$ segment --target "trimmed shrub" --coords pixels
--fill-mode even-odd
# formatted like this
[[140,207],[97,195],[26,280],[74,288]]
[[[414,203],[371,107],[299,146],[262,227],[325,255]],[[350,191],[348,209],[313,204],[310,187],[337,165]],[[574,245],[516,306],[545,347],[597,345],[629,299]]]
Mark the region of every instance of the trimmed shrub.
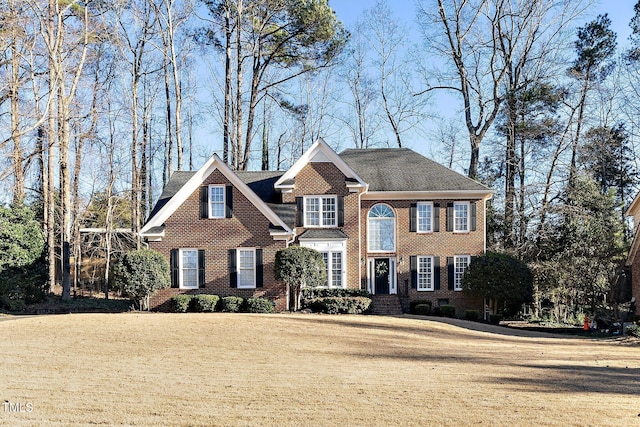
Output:
[[340,288],[338,289],[316,288],[303,288],[302,291],[302,298],[310,300],[313,299],[331,297],[363,297],[370,298],[371,294],[367,290],[357,289],[344,289]]
[[200,294],[194,296],[192,302],[194,310],[198,312],[215,312],[220,300],[220,297],[216,295]]
[[156,251],[148,249],[141,249],[127,252],[122,255],[113,265],[111,272],[112,280],[114,287],[130,298],[135,299],[139,309],[148,309],[148,297],[157,290],[170,287],[170,267],[163,255]]
[[418,304],[414,306],[412,313],[418,315],[429,315],[431,311],[431,304]]
[[[411,314],[429,315],[431,312],[432,306],[432,302],[428,300],[414,300],[416,301],[411,301],[409,305],[409,310]],[[429,307],[427,308],[421,308],[419,314],[416,310],[416,307],[420,305],[423,305]]]
[[329,314],[361,314],[367,311],[371,304],[371,299],[366,297],[327,297],[323,298],[317,298],[306,301],[306,307],[315,312],[321,312]]
[[640,338],[640,325],[633,325],[628,327],[627,327],[626,331],[627,335],[636,337]]
[[274,313],[274,305],[272,301],[265,298],[248,298],[246,301],[247,311],[250,313]]
[[190,295],[184,294],[180,294],[172,297],[171,299],[172,303],[173,311],[179,313],[183,313],[187,312],[190,306],[191,301],[193,297]]
[[227,296],[222,298],[222,311],[236,313],[241,311],[244,301],[243,297],[231,296]]
[[454,318],[456,313],[455,307],[451,305],[442,305],[438,307],[437,306],[436,310],[439,314],[438,315],[445,317]]
[[464,318],[467,320],[474,321],[478,321],[479,317],[479,311],[477,310],[466,310],[465,313]]
[[503,317],[501,314],[490,314],[489,319],[490,323],[493,324],[499,324]]

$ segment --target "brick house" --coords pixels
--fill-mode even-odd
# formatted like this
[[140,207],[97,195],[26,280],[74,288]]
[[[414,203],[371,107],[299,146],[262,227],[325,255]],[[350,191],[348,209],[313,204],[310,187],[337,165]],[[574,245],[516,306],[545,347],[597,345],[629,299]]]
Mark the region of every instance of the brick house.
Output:
[[172,273],[172,287],[158,292],[151,298],[152,309],[167,310],[170,297],[178,293],[207,293],[220,295],[259,296],[274,300],[277,310],[287,310],[289,305],[286,286],[274,279],[273,264],[276,251],[293,244],[314,248],[323,254],[328,273],[327,288],[365,288],[378,297],[389,295],[406,309],[412,300],[429,300],[435,305],[454,304],[460,316],[467,309],[482,310],[482,301],[461,293],[461,278],[472,257],[485,253],[485,203],[492,195],[492,190],[409,149],[350,149],[338,154],[320,139],[287,171],[234,172],[215,155],[197,172],[174,172],[141,232],[149,247],[164,254],[170,262]]

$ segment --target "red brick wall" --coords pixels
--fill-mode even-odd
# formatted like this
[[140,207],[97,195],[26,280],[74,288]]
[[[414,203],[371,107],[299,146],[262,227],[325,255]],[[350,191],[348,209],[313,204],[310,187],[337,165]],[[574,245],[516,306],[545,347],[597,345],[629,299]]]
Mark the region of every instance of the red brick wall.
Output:
[[[157,310],[168,310],[170,306],[170,297],[178,293],[203,293],[224,296],[233,295],[245,297],[255,296],[267,298],[276,301],[276,310],[286,310],[286,289],[284,283],[276,281],[274,277],[273,264],[276,251],[285,247],[285,241],[275,241],[269,234],[269,221],[237,188],[233,188],[233,217],[221,219],[202,219],[200,213],[200,186],[188,198],[165,222],[165,238],[160,242],[149,242],[150,248],[159,251],[169,260],[171,250],[182,248],[205,249],[205,287],[193,290],[182,290],[175,288],[164,289],[156,293],[151,299],[151,308]],[[255,289],[237,289],[229,286],[228,251],[239,247],[256,248],[263,248],[263,261],[264,287]],[[204,181],[203,185],[216,184],[226,185],[230,183],[223,174],[216,170]]]
[[[398,261],[397,269],[398,273],[397,284],[398,293],[402,296],[406,304],[413,300],[430,300],[436,307],[439,299],[448,299],[450,304],[456,307],[458,317],[464,315],[464,310],[471,309],[482,310],[482,300],[464,295],[461,291],[448,290],[448,279],[447,258],[456,255],[480,255],[484,253],[484,203],[481,199],[476,201],[476,230],[468,233],[455,233],[446,231],[446,204],[455,200],[440,199],[438,200],[407,200],[377,201],[363,200],[361,214],[362,228],[361,243],[364,257],[396,257]],[[387,254],[373,253],[367,253],[367,216],[371,207],[378,203],[384,203],[392,207],[396,215],[396,252]],[[440,290],[434,291],[419,291],[411,288],[410,255],[440,256]],[[440,205],[439,211],[440,223],[439,232],[423,233],[410,232],[410,205],[418,201],[432,201]],[[362,277],[367,277],[366,265],[362,265],[361,269]]]
[[[346,280],[348,288],[360,289],[359,270],[359,247],[358,236],[359,232],[358,221],[359,213],[358,202],[358,193],[350,193],[345,183],[345,175],[332,163],[326,162],[316,163],[310,162],[296,175],[295,188],[292,193],[283,194],[283,202],[295,202],[295,198],[307,195],[331,195],[344,196],[344,227],[339,227],[349,238],[347,242]],[[302,227],[296,227],[298,235],[302,234],[306,229]]]

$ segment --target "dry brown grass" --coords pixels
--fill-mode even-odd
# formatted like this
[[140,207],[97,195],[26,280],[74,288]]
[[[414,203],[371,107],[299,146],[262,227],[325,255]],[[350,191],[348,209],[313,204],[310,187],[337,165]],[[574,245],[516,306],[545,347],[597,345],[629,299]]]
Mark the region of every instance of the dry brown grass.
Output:
[[0,425],[130,425],[281,426],[524,425],[640,426],[640,345],[623,341],[549,337],[530,333],[528,337],[491,333],[423,319],[356,316],[211,314],[127,314],[79,314],[0,320],[1,359],[0,370],[0,402],[31,404],[33,410],[22,412],[7,411],[7,404],[0,404]]

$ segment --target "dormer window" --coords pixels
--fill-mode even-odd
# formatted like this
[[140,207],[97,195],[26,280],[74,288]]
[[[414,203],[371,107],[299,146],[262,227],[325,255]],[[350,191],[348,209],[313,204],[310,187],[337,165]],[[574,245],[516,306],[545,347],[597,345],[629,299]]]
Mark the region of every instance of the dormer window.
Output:
[[304,227],[337,227],[337,196],[304,196]]

